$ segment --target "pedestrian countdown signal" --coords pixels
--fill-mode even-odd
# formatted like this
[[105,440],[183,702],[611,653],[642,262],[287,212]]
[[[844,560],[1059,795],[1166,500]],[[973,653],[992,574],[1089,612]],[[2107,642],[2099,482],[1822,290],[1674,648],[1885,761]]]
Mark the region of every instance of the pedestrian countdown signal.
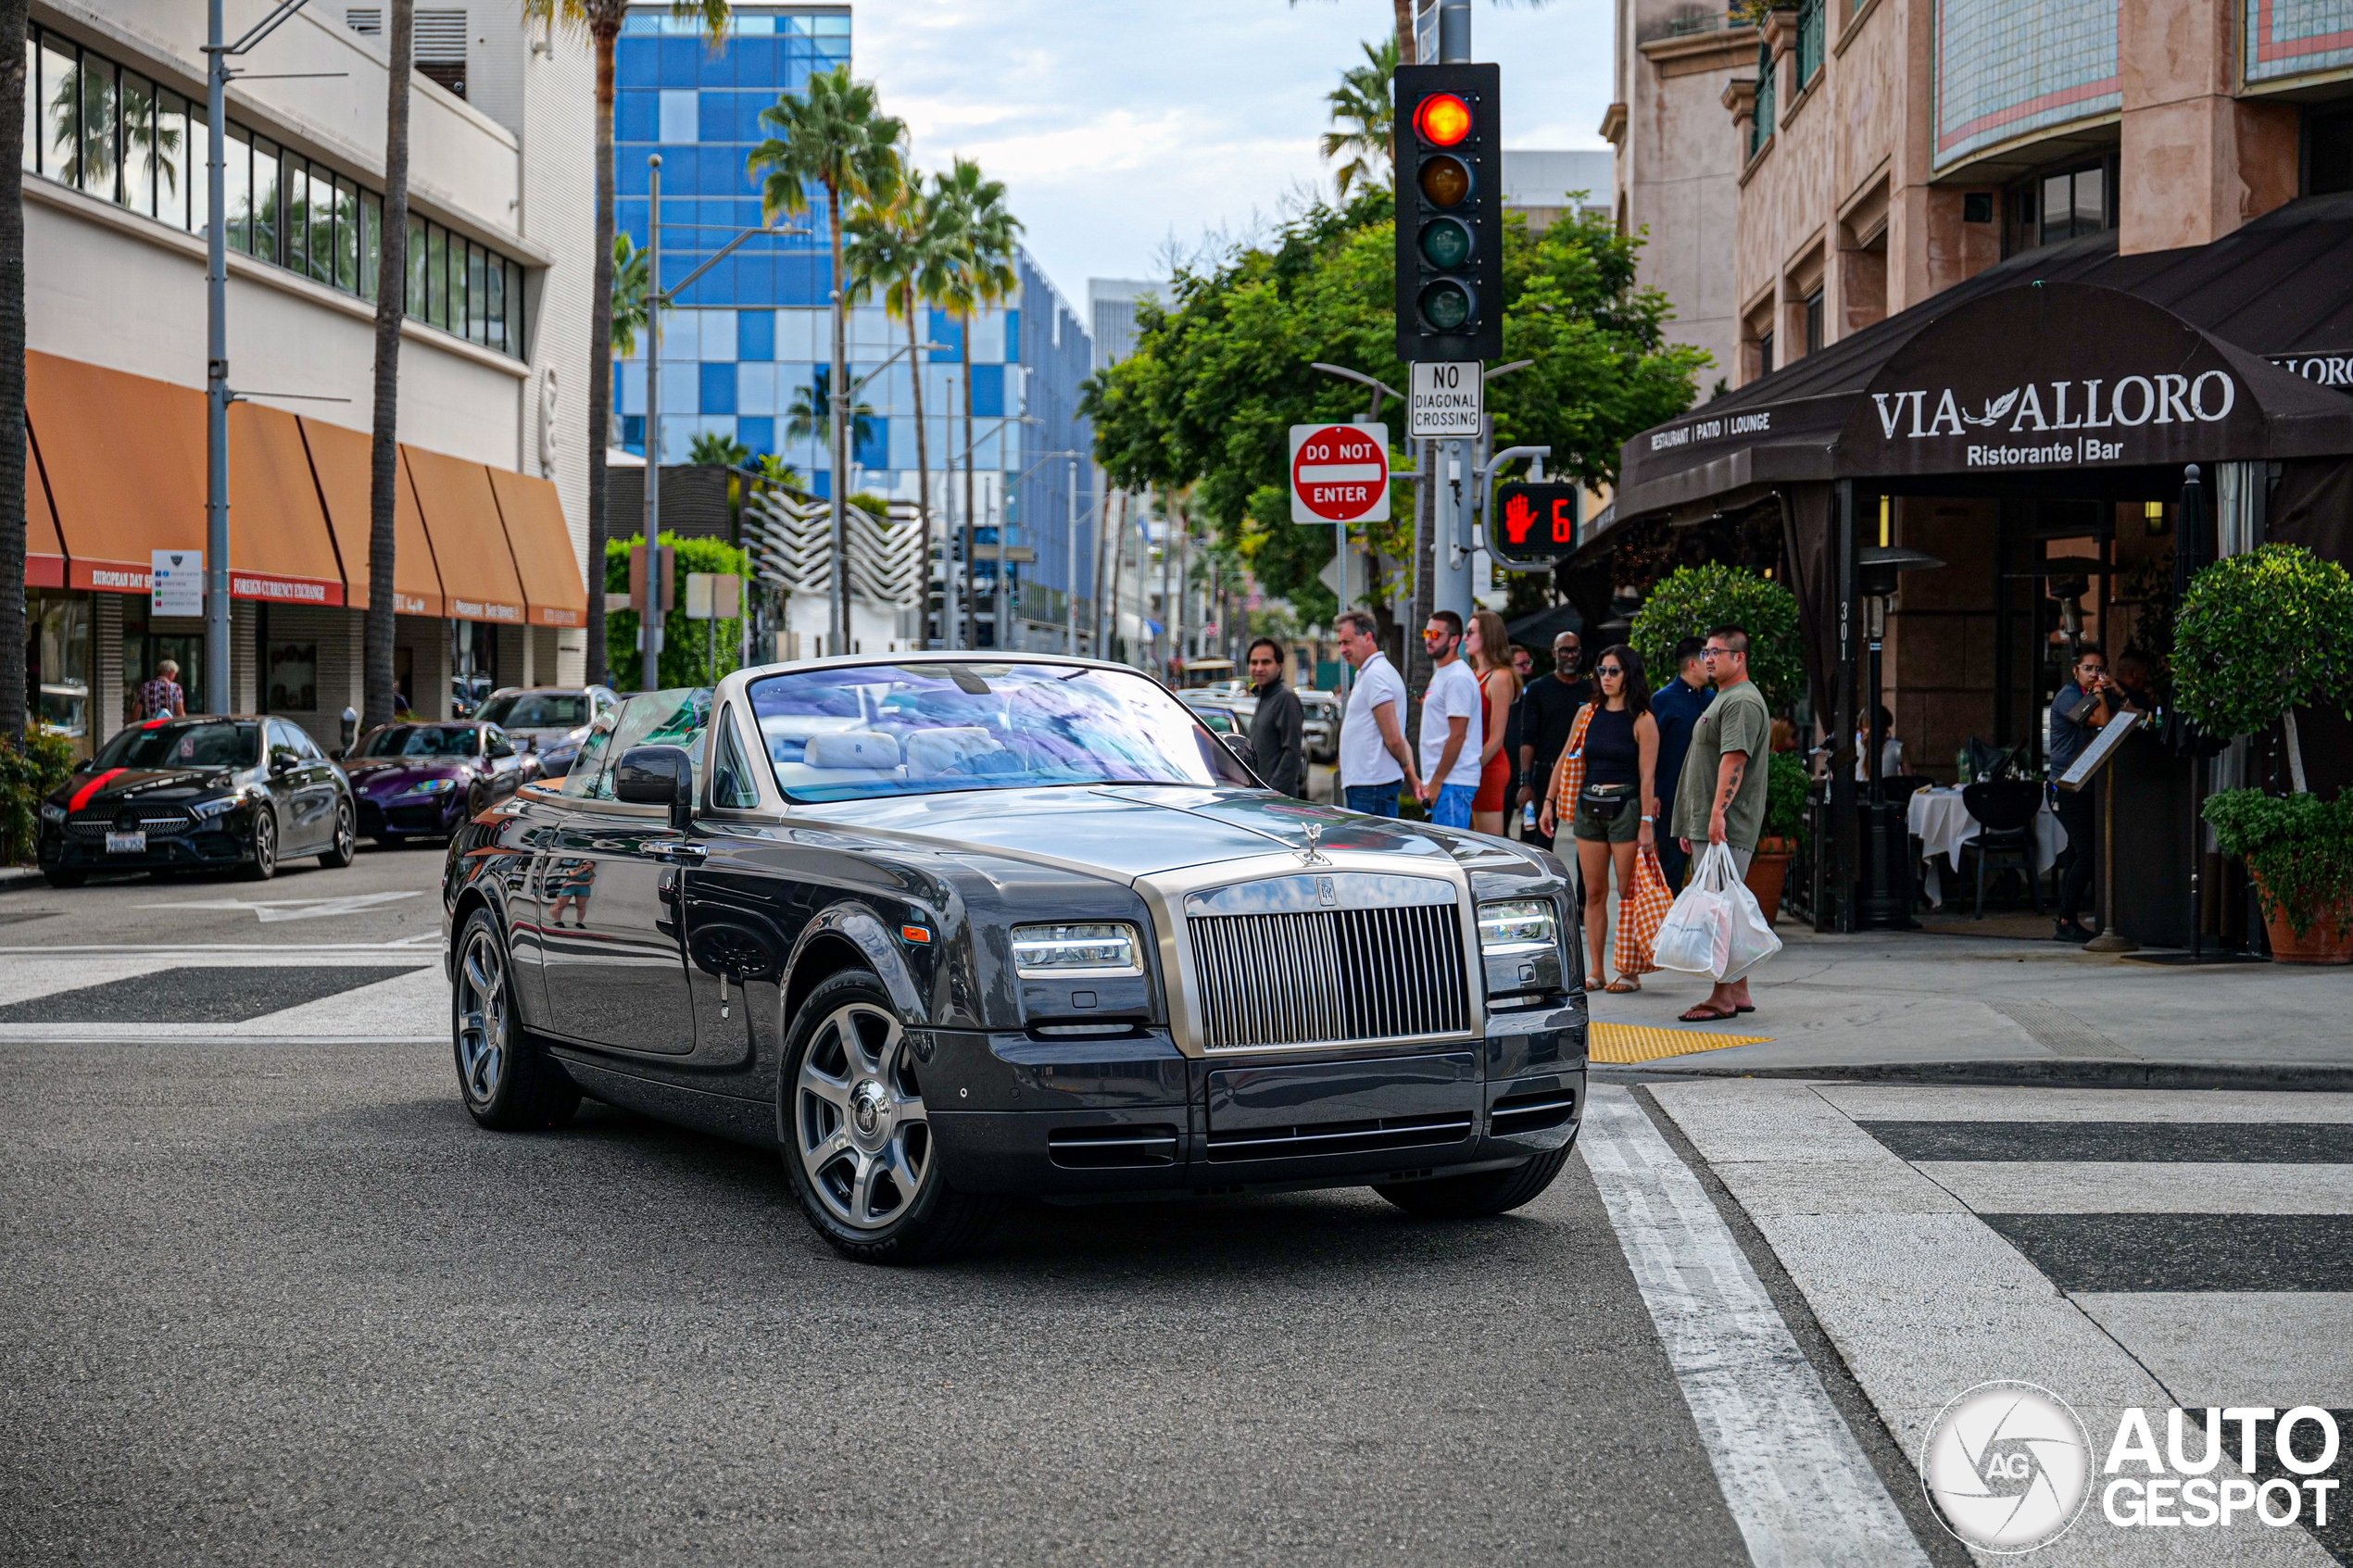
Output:
[[1487,532],[1487,548],[1499,563],[1520,568],[1544,568],[1574,552],[1577,543],[1580,487],[1574,483],[1511,482],[1496,486],[1491,521]]
[[1493,64],[1452,63],[1398,67],[1394,78],[1394,122],[1403,127],[1396,162],[1397,237],[1395,312],[1398,358],[1407,362],[1483,360],[1502,358],[1503,234],[1499,67]]

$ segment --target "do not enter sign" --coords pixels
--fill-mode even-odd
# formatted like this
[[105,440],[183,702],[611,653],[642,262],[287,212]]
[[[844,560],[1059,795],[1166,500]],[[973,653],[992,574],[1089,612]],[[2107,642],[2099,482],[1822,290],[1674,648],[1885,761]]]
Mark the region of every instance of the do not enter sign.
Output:
[[1383,424],[1333,424],[1290,426],[1292,521],[1307,523],[1387,521],[1390,515],[1387,426]]

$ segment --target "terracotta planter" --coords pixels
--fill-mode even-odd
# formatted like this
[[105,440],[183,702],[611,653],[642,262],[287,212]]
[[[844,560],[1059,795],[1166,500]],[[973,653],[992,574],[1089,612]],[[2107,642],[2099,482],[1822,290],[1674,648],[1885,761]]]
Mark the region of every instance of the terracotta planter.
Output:
[[1789,839],[1768,838],[1760,840],[1744,878],[1745,884],[1757,899],[1768,923],[1775,922],[1790,863],[1793,858],[1794,844]]
[[[2271,904],[2266,893],[2263,898],[2267,932],[2274,962],[2300,964],[2353,964],[2353,898],[2342,902],[2333,910],[2326,912],[2299,938],[2284,913]],[[2259,892],[2263,892],[2263,878],[2250,867],[2250,873]]]

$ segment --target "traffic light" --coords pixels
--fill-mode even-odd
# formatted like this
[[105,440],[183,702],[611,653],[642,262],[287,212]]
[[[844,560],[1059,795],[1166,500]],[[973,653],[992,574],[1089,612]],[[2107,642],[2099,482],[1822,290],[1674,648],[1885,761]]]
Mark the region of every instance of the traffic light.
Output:
[[1395,306],[1398,358],[1408,362],[1493,359],[1502,358],[1503,231],[1500,70],[1496,64],[1449,63],[1399,67],[1394,74],[1397,233]]

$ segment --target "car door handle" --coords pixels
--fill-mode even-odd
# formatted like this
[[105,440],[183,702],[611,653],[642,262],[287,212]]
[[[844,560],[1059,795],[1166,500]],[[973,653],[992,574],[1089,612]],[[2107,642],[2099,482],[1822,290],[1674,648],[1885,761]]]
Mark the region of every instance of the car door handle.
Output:
[[707,856],[708,850],[706,846],[697,843],[678,843],[674,844],[661,844],[650,847],[649,853],[659,858],[699,864]]

